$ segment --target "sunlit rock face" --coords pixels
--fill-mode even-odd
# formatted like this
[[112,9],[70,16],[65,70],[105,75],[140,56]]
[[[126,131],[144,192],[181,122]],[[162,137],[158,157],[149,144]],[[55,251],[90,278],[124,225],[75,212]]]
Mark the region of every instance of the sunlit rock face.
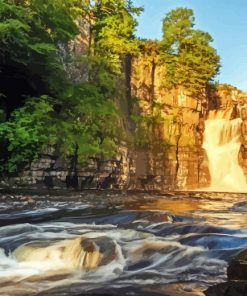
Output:
[[204,152],[202,148],[204,121],[203,117],[206,111],[202,101],[189,95],[188,91],[182,87],[168,91],[164,84],[166,73],[165,67],[159,63],[158,50],[158,44],[150,41],[146,45],[142,50],[142,54],[134,58],[132,62],[131,87],[133,96],[139,98],[136,108],[141,116],[147,117],[153,115],[159,118],[157,123],[153,124],[149,132],[151,140],[149,147],[146,152],[136,153],[136,167],[137,171],[136,178],[140,180],[149,189],[156,189],[160,188],[167,189],[175,188],[180,189],[193,189],[198,188],[199,184],[203,185],[207,185],[208,181],[208,169],[204,163]]
[[[123,76],[118,83],[124,95],[120,98],[116,98],[115,103],[122,112],[121,124],[128,138],[127,142],[122,142],[119,147],[117,155],[112,159],[89,159],[87,165],[78,165],[76,175],[71,175],[71,159],[62,160],[53,147],[44,152],[40,159],[33,162],[25,167],[18,177],[11,177],[8,183],[2,182],[2,185],[13,187],[27,186],[37,189],[46,187],[50,188],[63,189],[70,187],[81,189],[126,189],[165,190],[175,189],[186,190],[204,188],[216,188],[217,179],[216,174],[221,176],[226,169],[241,171],[243,170],[242,179],[247,175],[247,94],[229,85],[221,85],[205,89],[204,99],[191,96],[187,90],[181,87],[169,91],[165,88],[166,70],[164,66],[159,63],[159,44],[154,41],[147,41],[138,56],[126,57],[123,61]],[[67,55],[81,56],[89,51],[92,37],[90,33],[90,25],[87,20],[77,20],[80,25],[80,33],[75,40],[66,47],[61,48],[61,57],[64,61],[64,66],[70,78],[75,81],[87,80],[88,68],[83,59],[74,63],[67,63]],[[228,124],[230,130],[237,129],[238,140],[230,140],[228,147],[235,147],[234,158],[235,168],[229,164],[227,169],[225,164],[221,172],[216,172],[214,162],[218,167],[222,165],[216,157],[216,151],[221,151],[212,143],[225,132],[219,130],[217,135],[214,125],[218,127],[217,122],[212,122],[212,110],[228,110],[232,110],[229,124],[225,121],[221,121],[223,131]],[[133,140],[136,136],[137,129],[130,115],[153,119],[152,123],[146,126],[147,138],[152,139],[148,145],[140,146]],[[229,159],[229,155],[232,151],[225,152],[224,159]],[[239,190],[235,188],[224,186],[225,190]],[[205,121],[209,118],[205,131]],[[241,188],[245,186],[243,180]],[[146,140],[143,136],[141,140]]]
[[[155,43],[150,43],[140,56],[134,59],[132,73],[132,92],[139,100],[140,115],[148,116],[154,112],[154,103],[160,106],[159,113],[160,121],[150,132],[153,136],[153,142],[158,141],[163,142],[164,150],[151,142],[151,149],[145,159],[147,169],[139,171],[139,178],[143,178],[156,189],[156,185],[164,184],[165,189],[175,188],[180,189],[195,189],[203,188],[220,191],[247,191],[246,179],[247,173],[247,94],[232,86],[223,84],[216,87],[209,86],[205,91],[205,99],[192,98],[187,91],[181,87],[168,91],[163,87],[166,73],[164,66],[160,66],[158,62],[157,49]],[[154,177],[151,181],[148,174]]]

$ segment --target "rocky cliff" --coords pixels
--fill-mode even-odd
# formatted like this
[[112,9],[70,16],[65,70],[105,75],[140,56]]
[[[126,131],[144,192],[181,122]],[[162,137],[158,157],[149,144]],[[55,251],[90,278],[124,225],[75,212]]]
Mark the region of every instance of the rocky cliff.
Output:
[[[149,138],[150,142],[147,149],[136,154],[137,162],[139,168],[142,158],[142,168],[139,172],[138,178],[144,180],[154,189],[162,187],[162,189],[186,189],[207,188],[210,183],[210,177],[206,152],[202,147],[204,132],[204,124],[210,110],[232,110],[232,119],[240,117],[242,119],[241,134],[241,149],[239,155],[239,162],[247,177],[247,152],[246,148],[247,116],[247,94],[230,85],[222,84],[217,86],[213,85],[209,85],[205,90],[205,94],[199,98],[195,96],[191,96],[187,90],[179,87],[177,89],[167,90],[164,85],[166,70],[159,60],[158,49],[158,43],[151,41],[143,46],[141,54],[133,60],[132,67],[132,95],[138,98],[137,103],[137,111],[144,118],[152,117],[151,129],[149,126]],[[138,133],[138,125],[136,130]]]
[[186,89],[179,88],[168,91],[164,85],[166,70],[164,66],[159,62],[158,49],[157,51],[158,44],[154,42],[147,42],[140,55],[133,59],[132,68],[132,96],[137,97],[139,113],[144,118],[152,117],[152,127],[150,130],[150,142],[145,153],[136,153],[137,162],[142,161],[138,158],[145,158],[145,165],[137,178],[146,179],[148,184],[153,188],[159,188],[168,189],[172,188],[181,189],[194,189],[208,184],[208,174],[203,162],[205,154],[202,148],[204,121],[206,110],[203,105],[202,101],[195,97],[190,96]]
[[[125,75],[119,83],[125,94],[123,98],[116,98],[116,105],[123,110],[122,124],[127,134],[131,134],[132,143],[124,142],[120,144],[118,153],[114,159],[90,159],[86,165],[80,165],[74,168],[72,159],[62,160],[56,151],[52,148],[45,151],[39,160],[27,165],[23,171],[17,176],[7,178],[1,182],[2,186],[42,188],[42,187],[59,188],[66,188],[70,187],[83,189],[94,188],[101,188],[162,190],[177,189],[181,190],[208,187],[210,180],[206,153],[202,147],[203,140],[204,124],[208,110],[232,108],[234,117],[241,117],[243,121],[242,126],[242,144],[239,161],[247,176],[247,94],[240,91],[230,85],[221,85],[217,87],[205,89],[205,95],[201,99],[191,96],[187,90],[180,87],[168,91],[164,85],[166,70],[159,60],[158,50],[159,46],[157,42],[148,41],[142,44],[140,54],[132,57],[127,57],[123,63]],[[89,27],[83,23],[81,33],[75,41],[69,45],[69,52],[78,57],[82,53],[86,54],[90,45]],[[69,77],[76,80],[87,79],[87,72],[86,65],[81,61],[74,64],[65,64]],[[66,60],[68,49],[61,49],[61,56]]]

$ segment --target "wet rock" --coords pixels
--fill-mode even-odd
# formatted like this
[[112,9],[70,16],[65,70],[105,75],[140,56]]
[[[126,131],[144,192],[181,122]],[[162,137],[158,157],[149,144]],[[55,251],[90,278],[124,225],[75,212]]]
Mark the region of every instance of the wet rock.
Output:
[[86,253],[90,253],[99,252],[101,255],[100,261],[98,262],[98,266],[106,265],[117,258],[116,247],[113,241],[106,237],[101,236],[103,237],[96,238],[92,238],[82,239],[81,244],[81,246]]
[[112,185],[116,183],[116,177],[113,176],[113,173],[110,174],[101,181],[98,186],[100,190],[101,189],[107,189],[111,188]]
[[29,204],[34,204],[35,202],[35,201],[30,195],[27,199],[28,204],[31,205]]
[[78,181],[78,176],[75,174],[70,175],[66,176],[66,180],[65,180],[67,188],[71,188],[70,187],[74,188],[78,188],[79,184]]
[[93,174],[92,176],[87,176],[83,178],[82,177],[81,184],[81,189],[89,189],[91,185],[94,178]]
[[247,282],[235,281],[230,281],[228,282],[219,284],[215,286],[213,286],[207,289],[207,290],[205,293],[206,296],[246,296],[247,294]]
[[54,186],[53,181],[53,177],[51,176],[45,176],[44,179],[44,183],[47,188],[53,188]]
[[60,179],[56,178],[53,180],[54,189],[64,189],[62,190],[66,189],[66,185],[65,182]]
[[205,293],[206,296],[243,296],[247,295],[247,250],[244,250],[231,261],[227,270],[228,281],[225,283],[223,283],[210,287]]
[[227,270],[228,279],[231,280],[240,280],[247,281],[247,250],[243,250],[238,256],[232,260]]

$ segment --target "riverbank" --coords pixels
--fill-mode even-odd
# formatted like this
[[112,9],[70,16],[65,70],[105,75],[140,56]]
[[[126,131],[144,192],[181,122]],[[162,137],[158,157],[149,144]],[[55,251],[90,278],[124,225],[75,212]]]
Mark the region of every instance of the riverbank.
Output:
[[82,190],[68,189],[54,189],[44,188],[40,189],[26,188],[22,188],[0,187],[0,195],[11,195],[16,196],[20,195],[43,196],[45,195],[57,197],[80,197],[90,195],[92,194],[101,196],[102,195],[120,195],[121,197],[130,195],[141,194],[149,194],[154,196],[177,197],[205,198],[211,199],[228,197],[232,197],[234,198],[238,196],[242,198],[247,197],[247,193],[235,192],[226,192],[195,190],[191,191],[189,190],[185,191],[179,190],[168,190],[164,191],[158,190],[150,190],[140,189],[136,190],[120,189],[86,189]]

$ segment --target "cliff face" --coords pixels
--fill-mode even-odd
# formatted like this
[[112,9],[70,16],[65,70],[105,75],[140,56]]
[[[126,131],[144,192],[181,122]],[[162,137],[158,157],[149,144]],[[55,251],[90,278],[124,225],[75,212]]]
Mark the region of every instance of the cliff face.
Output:
[[208,86],[203,97],[199,98],[191,96],[184,88],[179,88],[168,91],[164,86],[166,70],[159,62],[159,58],[157,52],[157,44],[150,42],[145,47],[140,55],[133,60],[131,77],[132,87],[132,96],[139,98],[137,110],[142,117],[148,117],[152,114],[158,117],[152,123],[152,127],[149,132],[151,140],[147,149],[141,153],[136,152],[137,164],[141,162],[140,158],[145,160],[137,178],[148,187],[154,188],[171,189],[186,189],[207,188],[210,183],[209,165],[205,150],[202,148],[205,124],[208,114],[210,110],[232,110],[232,119],[237,118],[242,118],[241,133],[241,148],[239,154],[239,163],[247,178],[247,93],[243,92],[232,86],[223,84],[217,86]]
[[204,119],[206,110],[203,106],[201,101],[194,97],[189,96],[185,89],[180,88],[169,91],[166,90],[164,86],[166,71],[163,65],[160,66],[155,43],[150,43],[140,56],[133,59],[131,84],[132,90],[132,96],[139,98],[138,103],[139,114],[145,118],[151,115],[156,116],[152,125],[149,147],[143,155],[136,153],[137,163],[140,162],[139,158],[145,156],[145,168],[140,172],[137,178],[146,180],[149,185],[154,188],[158,188],[163,187],[163,189],[175,188],[182,189],[194,189],[208,184],[208,173],[203,163],[204,157],[204,152],[201,147],[203,139]]
[[[115,158],[106,160],[90,159],[87,165],[79,165],[74,169],[72,159],[62,160],[53,148],[46,150],[39,160],[27,165],[19,175],[2,181],[2,185],[15,187],[26,186],[34,188],[47,187],[59,188],[74,187],[83,189],[92,188],[105,188],[156,189],[160,190],[175,189],[193,189],[207,187],[210,182],[210,178],[206,153],[202,147],[205,120],[209,110],[233,108],[233,117],[241,117],[243,121],[242,126],[242,145],[239,157],[239,161],[247,176],[247,94],[240,91],[230,85],[223,85],[205,90],[205,95],[203,99],[190,96],[186,89],[179,88],[168,91],[164,85],[166,70],[159,62],[157,42],[151,42],[146,43],[140,54],[134,57],[127,57],[124,63],[125,78],[119,80],[119,86],[126,95],[121,98],[116,98],[116,104],[123,112],[122,125],[126,133],[136,140],[132,145],[122,142]],[[90,25],[84,22],[81,26],[81,33],[75,41],[71,43],[67,49],[60,49],[65,61],[68,53],[72,53],[76,57],[82,54],[87,54],[90,46]],[[74,80],[87,80],[87,65],[82,61],[73,64],[64,63],[68,74]],[[144,122],[145,136],[140,135],[138,122],[133,122],[130,115],[135,116]],[[140,146],[139,142],[146,142]]]

